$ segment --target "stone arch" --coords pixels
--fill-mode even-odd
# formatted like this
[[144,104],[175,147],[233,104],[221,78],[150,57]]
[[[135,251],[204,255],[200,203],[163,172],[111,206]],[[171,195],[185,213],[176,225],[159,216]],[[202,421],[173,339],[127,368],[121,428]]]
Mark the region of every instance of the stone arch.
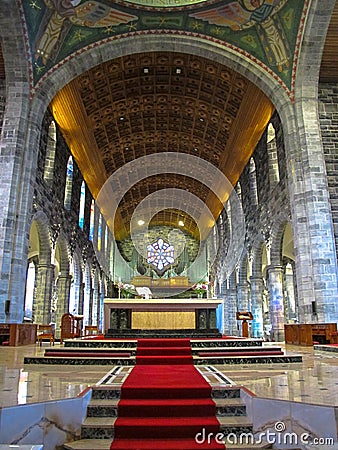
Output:
[[51,246],[50,237],[49,220],[46,214],[42,211],[39,211],[32,216],[31,227],[34,222],[37,228],[39,239],[39,263],[50,264],[51,258]]
[[249,262],[248,258],[248,254],[244,251],[242,255],[241,259],[239,263],[239,283],[246,282],[248,278],[247,276],[248,274],[248,266]]
[[60,233],[56,242],[55,247],[59,247],[59,256],[60,254],[59,262],[60,274],[63,276],[69,276],[70,265],[69,263],[70,257],[69,249],[66,237],[63,233]]
[[263,236],[262,235],[258,235],[255,240],[253,246],[253,253],[252,272],[252,276],[255,277],[260,277],[263,275],[262,272],[262,267],[263,255],[264,247],[266,244]]
[[[51,245],[50,238],[49,221],[46,215],[43,211],[39,211],[34,214],[31,223],[31,231],[34,226],[37,234],[38,244],[38,252],[36,256],[36,266],[35,289],[32,305],[32,320],[38,323],[49,323],[51,319],[51,302],[53,291],[54,267],[51,263]],[[27,296],[25,294],[25,309],[26,307]],[[28,257],[30,254],[30,248],[29,250]]]
[[282,247],[283,239],[285,228],[290,219],[284,216],[280,216],[274,223],[271,230],[271,247],[270,251],[271,265],[274,266],[282,266]]

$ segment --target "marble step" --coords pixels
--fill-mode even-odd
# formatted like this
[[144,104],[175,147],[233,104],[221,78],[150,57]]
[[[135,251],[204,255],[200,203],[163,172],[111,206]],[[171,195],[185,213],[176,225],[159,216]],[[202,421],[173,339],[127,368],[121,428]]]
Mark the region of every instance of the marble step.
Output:
[[[118,409],[118,405],[119,399],[118,398],[114,399],[92,399],[87,409],[87,417],[117,417]],[[216,406],[216,414],[218,417],[233,416],[246,416],[246,407],[242,400],[238,398],[223,398],[215,400]]]
[[107,338],[119,338],[123,337],[128,338],[191,338],[215,338],[213,339],[221,338],[222,336],[218,329],[214,328],[215,329],[158,329],[154,330],[136,329],[126,329],[122,330],[114,329],[109,329],[105,336]]
[[[192,350],[201,350],[219,348],[246,348],[257,347],[262,348],[264,342],[260,339],[247,338],[245,339],[241,338],[233,339],[207,339],[201,338],[190,339]],[[136,349],[137,345],[137,339],[106,339],[68,339],[64,341],[64,348],[111,348],[132,349]]]
[[[201,357],[193,356],[193,365],[227,365],[250,364],[279,364],[302,363],[302,355],[272,355],[270,356],[238,356],[216,357],[211,356],[205,357]],[[127,358],[111,357],[113,358],[84,356],[82,357],[67,357],[37,356],[33,356],[31,357],[24,357],[24,364],[70,365],[79,365],[83,366],[90,365],[106,365],[113,366],[117,365],[122,366],[134,366],[136,361],[134,357]]]
[[246,416],[218,416],[217,418],[220,424],[220,432],[226,435],[230,434],[237,435],[244,433],[252,433],[253,430],[252,425],[252,421]]
[[81,439],[108,439],[108,438],[112,439],[114,436],[114,425],[117,417],[87,417],[84,422],[81,428]]
[[[81,439],[98,439],[114,438],[114,424],[117,417],[87,417],[84,422],[81,428]],[[252,433],[252,423],[248,417],[244,416],[225,416],[217,417],[220,424],[220,432],[226,435],[230,434],[234,435],[238,435],[242,433]]]
[[[83,439],[64,444],[64,449],[67,450],[109,450],[110,445],[113,439]],[[238,444],[234,444],[228,443],[226,446],[226,450],[234,450],[238,449],[241,450],[272,449],[271,445],[267,443],[255,444],[251,445],[241,444],[243,445]]]
[[[93,386],[92,391],[92,400],[103,399],[119,399],[121,395],[121,389],[118,387],[114,387],[107,385],[96,385],[98,386]],[[221,399],[229,399],[240,398],[241,392],[241,387],[237,386],[221,387],[217,386],[213,386],[212,389],[211,395],[214,401]]]

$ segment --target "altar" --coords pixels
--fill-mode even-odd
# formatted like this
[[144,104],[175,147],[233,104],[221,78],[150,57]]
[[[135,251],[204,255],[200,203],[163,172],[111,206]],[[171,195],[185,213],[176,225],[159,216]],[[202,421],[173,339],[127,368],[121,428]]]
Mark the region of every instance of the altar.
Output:
[[216,329],[216,310],[223,300],[219,299],[180,299],[176,298],[164,299],[122,299],[106,298],[104,301],[104,329],[106,334],[109,329],[123,330],[132,329],[147,330],[202,329]]

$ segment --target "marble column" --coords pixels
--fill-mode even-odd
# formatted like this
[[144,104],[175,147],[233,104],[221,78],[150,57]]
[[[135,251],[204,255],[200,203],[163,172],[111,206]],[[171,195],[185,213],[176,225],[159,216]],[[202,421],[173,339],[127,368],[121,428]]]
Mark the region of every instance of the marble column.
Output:
[[270,266],[267,268],[268,274],[268,287],[270,298],[270,315],[271,323],[272,327],[270,336],[273,341],[284,341],[284,309],[283,286],[283,266]]
[[34,309],[34,322],[41,324],[49,324],[51,321],[51,302],[53,293],[53,289],[54,273],[55,266],[51,264],[39,264],[37,268],[36,291],[36,295]]
[[255,277],[250,277],[251,289],[251,311],[253,315],[252,330],[252,337],[259,338],[264,338],[263,321],[263,301],[264,283],[262,277]]

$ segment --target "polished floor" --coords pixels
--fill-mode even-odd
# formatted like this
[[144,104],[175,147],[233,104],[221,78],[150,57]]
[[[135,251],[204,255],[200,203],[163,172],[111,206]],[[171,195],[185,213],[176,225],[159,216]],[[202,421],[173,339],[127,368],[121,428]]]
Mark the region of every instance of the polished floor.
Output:
[[[303,363],[263,365],[239,365],[215,366],[217,373],[211,373],[207,367],[199,367],[206,375],[211,384],[233,383],[245,386],[259,397],[280,399],[324,405],[338,406],[338,353],[316,351],[311,347],[283,346],[287,354],[303,354]],[[50,344],[44,343],[42,348],[36,345],[17,347],[6,347],[0,346],[0,388],[1,392],[0,407],[3,407],[75,397],[88,387],[100,382],[112,368],[107,366],[23,365],[24,356],[42,355],[45,349]],[[118,371],[119,375],[113,378],[113,384],[120,385],[131,370],[129,366]],[[225,374],[224,380],[217,375]]]

